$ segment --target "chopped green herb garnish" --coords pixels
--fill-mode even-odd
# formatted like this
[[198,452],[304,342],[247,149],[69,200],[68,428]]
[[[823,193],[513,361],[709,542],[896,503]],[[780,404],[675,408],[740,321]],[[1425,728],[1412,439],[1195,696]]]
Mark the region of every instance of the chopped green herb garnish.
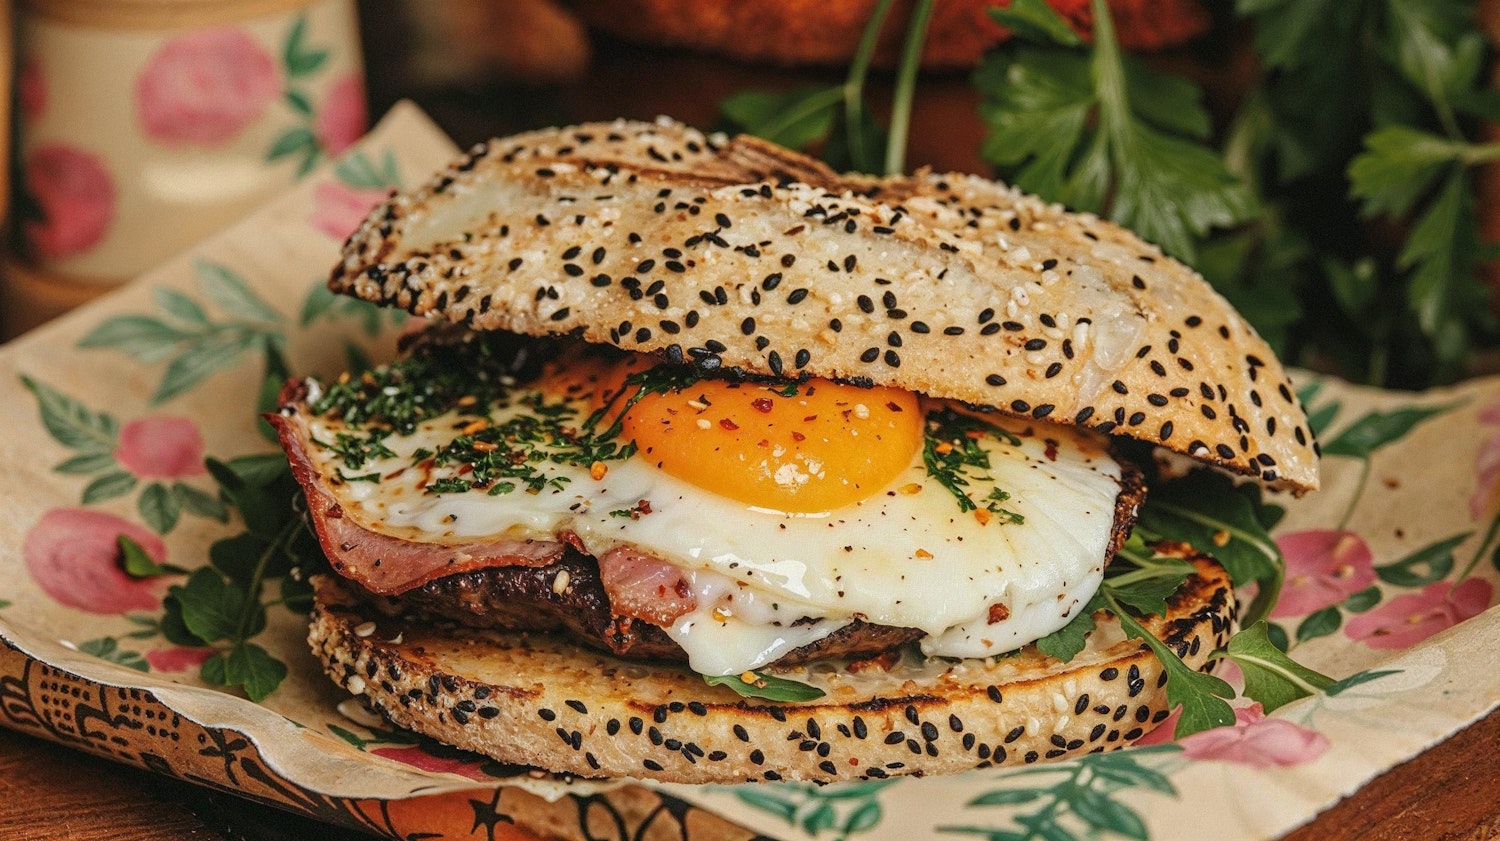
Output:
[[966,491],[973,481],[990,481],[991,477],[986,473],[990,468],[989,456],[979,444],[979,438],[990,437],[1002,439],[1013,445],[1020,445],[1020,439],[999,427],[953,409],[944,408],[927,414],[923,451],[923,459],[927,472],[955,497],[961,513],[982,508],[1002,516],[1005,522],[1021,523],[1024,518],[999,506],[1010,494],[995,488],[981,506]]
[[807,684],[758,672],[749,672],[754,678],[753,682],[745,681],[742,675],[702,676],[706,684],[725,686],[744,696],[776,701],[807,701],[823,697],[826,693],[822,690]]

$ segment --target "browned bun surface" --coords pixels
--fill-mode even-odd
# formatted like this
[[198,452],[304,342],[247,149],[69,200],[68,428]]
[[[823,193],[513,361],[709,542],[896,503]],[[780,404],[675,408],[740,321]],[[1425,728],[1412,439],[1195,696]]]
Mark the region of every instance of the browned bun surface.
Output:
[[[876,6],[875,0],[591,0],[574,0],[573,7],[594,27],[635,41],[701,50],[745,60],[790,65],[826,65],[846,63],[853,55],[867,21]],[[986,8],[1003,4],[993,0],[945,0],[934,5],[921,63],[928,68],[954,68],[972,66],[986,49],[1007,37],[1007,32],[987,16]],[[1149,3],[1116,1],[1112,10],[1122,45],[1129,49],[1155,49],[1180,44],[1206,31],[1211,20],[1199,0],[1154,0]],[[890,66],[896,64],[913,3],[896,3],[882,31],[875,58],[876,64]],[[1087,2],[1054,2],[1082,32],[1092,28]]]
[[[1139,641],[1124,639],[1113,619],[1103,616],[1086,649],[1066,665],[1027,646],[1014,655],[979,660],[903,662],[888,671],[852,672],[812,667],[787,674],[827,689],[826,697],[803,703],[747,699],[683,669],[624,661],[543,635],[507,634],[413,622],[374,611],[342,583],[327,577],[319,580],[310,643],[330,677],[398,725],[500,760],[589,777],[630,777],[689,783],[777,780],[832,781],[952,772],[995,765],[1021,765],[1120,747],[1147,733],[1167,715],[1164,668]],[[1213,561],[1182,546],[1165,546],[1165,552],[1192,560],[1198,570],[1169,601],[1168,615],[1142,621],[1193,668],[1205,668],[1208,654],[1226,642],[1234,626],[1234,600],[1226,573]]]
[[335,291],[472,326],[537,335],[566,334],[698,365],[793,378],[812,376],[893,386],[1026,417],[1133,437],[1300,493],[1318,485],[1316,444],[1288,378],[1264,341],[1198,274],[1117,225],[1065,210],[981,177],[925,173],[880,179],[838,175],[814,160],[753,138],[709,136],[664,119],[655,123],[615,122],[541,131],[480,145],[419,189],[397,195],[375,211],[351,238],[329,284]]

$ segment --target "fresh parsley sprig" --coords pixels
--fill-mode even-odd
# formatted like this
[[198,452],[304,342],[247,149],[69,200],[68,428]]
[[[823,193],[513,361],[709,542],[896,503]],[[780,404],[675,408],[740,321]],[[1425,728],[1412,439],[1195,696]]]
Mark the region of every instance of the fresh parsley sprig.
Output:
[[865,105],[865,85],[876,46],[893,1],[879,0],[864,28],[844,82],[838,85],[806,87],[780,93],[754,90],[742,92],[723,101],[719,108],[727,129],[743,131],[797,150],[821,144],[822,157],[835,169],[872,173],[896,174],[903,171],[911,111],[920,59],[935,0],[917,0],[908,21],[893,94],[889,135],[881,129]]
[[1016,0],[1009,6],[989,9],[991,17],[1021,37],[988,54],[974,76],[974,84],[983,98],[981,114],[990,129],[981,153],[1021,188],[1080,210],[1100,213],[1134,230],[1176,257],[1192,261],[1197,241],[1213,229],[1233,226],[1257,216],[1259,209],[1252,191],[1229,171],[1221,156],[1207,145],[1212,125],[1196,84],[1156,72],[1120,50],[1109,11],[1103,0],[1092,0],[1094,31],[1090,46],[1044,0]]
[[1021,439],[995,425],[949,408],[942,408],[929,413],[926,418],[922,455],[927,473],[954,496],[961,512],[973,511],[982,507],[991,513],[1001,515],[1005,522],[1024,523],[1023,516],[1000,506],[1010,495],[997,488],[978,503],[967,490],[973,481],[987,481],[991,478],[985,473],[991,466],[988,455],[978,442],[983,437],[1001,438],[1013,446],[1019,446]]
[[[311,609],[311,590],[306,577],[327,567],[327,561],[296,503],[302,499],[286,459],[280,453],[237,458],[224,463],[210,458],[206,464],[218,484],[225,504],[239,513],[246,531],[217,541],[209,549],[209,565],[192,572],[184,582],[169,587],[159,628],[168,641],[184,646],[213,648],[213,653],[202,665],[200,675],[207,684],[241,688],[250,699],[260,701],[276,689],[287,674],[287,666],[252,639],[265,629],[268,607],[279,604],[296,613]],[[266,599],[268,583],[280,578],[279,598]],[[179,570],[161,568],[139,570],[151,574],[163,574]]]

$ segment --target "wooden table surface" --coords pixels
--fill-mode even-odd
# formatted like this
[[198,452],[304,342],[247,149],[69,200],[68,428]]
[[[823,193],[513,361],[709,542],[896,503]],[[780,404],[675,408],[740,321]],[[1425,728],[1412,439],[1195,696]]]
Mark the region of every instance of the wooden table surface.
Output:
[[[368,19],[400,13],[393,0],[363,2],[372,113],[379,114],[399,97],[415,98],[460,145],[544,124],[621,116],[648,118],[663,112],[702,126],[712,124],[717,100],[744,87],[781,87],[806,81],[808,73],[736,66],[691,55],[652,53],[610,44],[597,50],[588,81],[539,89],[440,76],[427,86],[411,86],[409,46],[401,26],[369,26]],[[366,837],[98,758],[0,728],[0,838],[9,841],[285,841],[308,838],[343,841]],[[1285,837],[1287,841],[1431,839],[1435,841],[1475,841],[1500,837],[1500,713],[1499,709],[1434,748],[1380,776],[1306,826]],[[941,169],[983,171],[975,152],[982,136],[970,89],[962,77],[925,81],[915,109],[910,163]]]

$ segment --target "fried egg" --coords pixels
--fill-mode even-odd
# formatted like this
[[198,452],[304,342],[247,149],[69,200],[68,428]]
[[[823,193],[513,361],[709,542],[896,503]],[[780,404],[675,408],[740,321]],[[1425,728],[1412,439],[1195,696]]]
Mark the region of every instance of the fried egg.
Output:
[[510,387],[483,406],[462,399],[402,431],[353,422],[334,412],[311,417],[309,458],[347,515],[366,529],[407,540],[454,545],[491,538],[555,539],[559,534],[597,558],[623,546],[676,567],[693,598],[666,629],[702,675],[733,675],[757,668],[856,621],[923,630],[922,651],[932,657],[981,657],[1004,653],[1059,629],[1091,598],[1102,578],[1125,472],[1098,436],[1051,424],[993,416],[892,388],[868,388],[816,379],[788,386],[710,379],[652,389],[640,379],[655,363],[644,356],[607,361],[571,357],[548,365],[539,379]]

